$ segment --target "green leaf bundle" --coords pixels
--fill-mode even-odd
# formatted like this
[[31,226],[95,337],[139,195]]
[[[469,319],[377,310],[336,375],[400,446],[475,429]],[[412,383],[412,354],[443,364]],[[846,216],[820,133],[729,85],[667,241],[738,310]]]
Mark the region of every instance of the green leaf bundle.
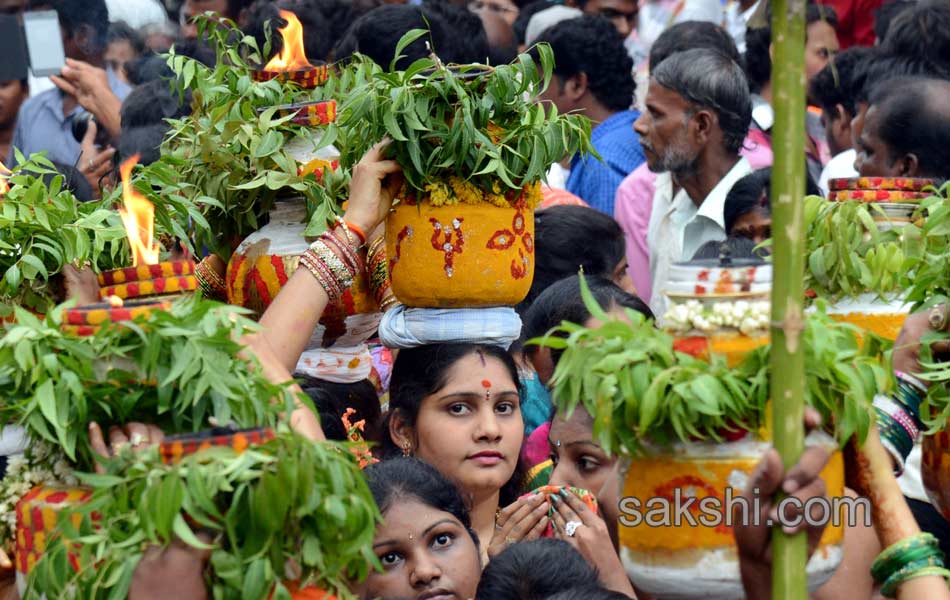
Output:
[[[873,204],[858,201],[828,202],[821,198],[813,196],[805,198],[806,251],[805,289],[828,301],[870,293],[883,297],[901,293],[909,287],[925,253],[926,239],[917,224],[908,223],[883,232],[873,219],[884,215],[880,208]],[[916,214],[922,217],[923,209]]]
[[[590,120],[580,115],[558,115],[555,108],[534,101],[550,82],[554,55],[546,44],[535,48],[539,65],[527,54],[522,54],[513,63],[494,67],[477,64],[445,67],[435,56],[415,61],[404,71],[387,70],[366,59],[356,61],[354,82],[340,111],[341,124],[348,139],[343,156],[344,165],[354,165],[370,146],[387,136],[392,139],[387,154],[402,166],[408,186],[418,192],[426,192],[426,187],[454,176],[467,181],[483,191],[498,193],[498,184],[512,191],[541,180],[552,163],[579,152],[594,152],[590,142]],[[395,54],[398,59],[403,48],[428,32],[414,29],[400,40]]]
[[255,359],[240,358],[243,348],[240,337],[258,329],[242,309],[194,297],[178,299],[169,310],[157,310],[134,321],[101,328],[95,335],[79,337],[61,330],[65,306],[52,310],[42,320],[19,308],[15,310],[16,322],[7,326],[0,343],[0,423],[21,423],[31,436],[59,445],[80,469],[91,470],[94,462],[86,431],[90,422],[97,421],[104,429],[134,421],[153,423],[167,433],[195,432],[215,424],[248,427],[276,424],[281,413],[293,408],[296,397],[280,385],[273,384],[264,376]]
[[[739,365],[729,369],[723,357],[714,355],[707,361],[673,350],[674,336],[655,328],[642,314],[626,308],[624,321],[611,316],[597,305],[582,277],[581,289],[587,309],[602,325],[593,329],[566,322],[539,339],[530,341],[562,352],[552,379],[552,397],[559,410],[568,414],[581,404],[594,419],[594,438],[606,451],[637,456],[646,452],[646,445],[664,447],[673,443],[705,440],[722,441],[728,433],[740,430],[756,431],[763,424],[769,395],[768,345],[749,353]],[[870,425],[873,396],[890,384],[876,340],[860,346],[856,328],[820,313],[808,316],[803,337],[806,372],[806,403],[817,409],[842,445],[854,434],[862,441]]]
[[[10,190],[0,198],[0,317],[9,317],[15,304],[42,315],[64,298],[64,291],[55,276],[68,264],[81,265],[87,262],[94,264],[113,261],[127,254],[126,234],[118,214],[105,208],[99,203],[80,203],[63,185],[64,178],[56,172],[54,165],[42,155],[32,155],[28,161],[18,152],[18,164],[9,180]],[[43,177],[50,178],[49,185]]]
[[[378,562],[371,547],[375,529],[381,518],[355,458],[346,445],[330,442],[313,442],[286,431],[265,444],[239,453],[230,448],[211,448],[186,457],[174,467],[160,463],[156,451],[120,456],[109,475],[79,475],[94,491],[89,502],[74,510],[83,517],[78,530],[70,522],[70,510],[60,516],[58,532],[31,574],[27,599],[34,598],[126,598],[133,573],[148,545],[165,546],[177,538],[192,546],[212,549],[206,578],[211,598],[257,600],[291,598],[284,583],[290,580],[318,587],[347,598],[346,577],[364,578]],[[80,570],[76,573],[69,565],[68,552],[76,552]],[[211,544],[199,540],[197,533],[204,534]]]

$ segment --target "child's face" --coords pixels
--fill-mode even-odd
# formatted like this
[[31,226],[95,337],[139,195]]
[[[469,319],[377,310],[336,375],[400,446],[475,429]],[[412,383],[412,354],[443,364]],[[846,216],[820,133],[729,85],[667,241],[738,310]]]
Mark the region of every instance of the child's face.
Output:
[[746,238],[751,240],[758,244],[763,242],[771,237],[771,215],[760,208],[755,209],[746,213],[737,218],[730,233],[731,236]]

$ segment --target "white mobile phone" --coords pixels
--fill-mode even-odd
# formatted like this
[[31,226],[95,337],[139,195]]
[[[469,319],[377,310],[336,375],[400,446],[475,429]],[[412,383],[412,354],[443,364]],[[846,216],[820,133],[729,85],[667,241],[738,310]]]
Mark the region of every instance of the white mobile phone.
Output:
[[40,77],[59,74],[65,64],[65,55],[62,40],[59,19],[56,11],[40,11],[24,12],[23,17],[24,29],[31,69],[35,76]]

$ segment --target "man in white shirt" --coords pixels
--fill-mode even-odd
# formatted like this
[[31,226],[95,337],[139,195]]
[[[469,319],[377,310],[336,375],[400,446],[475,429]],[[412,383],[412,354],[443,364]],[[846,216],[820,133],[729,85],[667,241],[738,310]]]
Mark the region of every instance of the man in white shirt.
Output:
[[666,307],[665,288],[672,263],[690,260],[697,249],[707,242],[726,239],[723,208],[726,195],[737,180],[751,171],[750,164],[738,155],[751,123],[751,103],[747,80],[740,66],[728,57],[710,49],[694,49],[672,55],[660,64],[652,74],[645,109],[635,125],[650,170],[659,173],[647,238],[653,287],[650,305],[655,314],[662,315]]

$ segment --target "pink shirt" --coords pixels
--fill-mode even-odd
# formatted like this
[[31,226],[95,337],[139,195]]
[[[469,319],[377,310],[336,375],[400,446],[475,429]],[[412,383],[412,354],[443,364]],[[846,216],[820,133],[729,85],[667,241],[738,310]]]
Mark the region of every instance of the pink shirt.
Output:
[[[633,282],[639,297],[647,300],[651,298],[652,288],[650,265],[650,254],[647,242],[647,233],[652,210],[656,174],[651,172],[645,162],[626,177],[620,185],[616,194],[614,216],[625,233],[628,264],[628,272]],[[749,162],[753,170],[772,165],[773,154],[767,142],[752,135],[753,127],[740,152]]]

